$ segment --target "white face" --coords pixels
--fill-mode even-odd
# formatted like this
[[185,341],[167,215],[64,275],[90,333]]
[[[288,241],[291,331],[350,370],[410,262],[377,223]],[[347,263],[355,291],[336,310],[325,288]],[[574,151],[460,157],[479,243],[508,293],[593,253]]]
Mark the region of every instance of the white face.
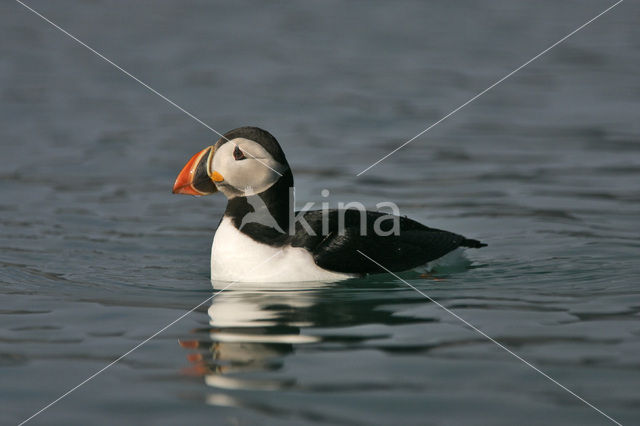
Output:
[[216,183],[216,187],[229,198],[237,196],[248,196],[260,193],[271,187],[281,176],[285,172],[287,167],[279,163],[259,144],[251,140],[243,138],[235,138],[225,143],[215,151],[211,168],[212,176],[215,171],[224,179]]

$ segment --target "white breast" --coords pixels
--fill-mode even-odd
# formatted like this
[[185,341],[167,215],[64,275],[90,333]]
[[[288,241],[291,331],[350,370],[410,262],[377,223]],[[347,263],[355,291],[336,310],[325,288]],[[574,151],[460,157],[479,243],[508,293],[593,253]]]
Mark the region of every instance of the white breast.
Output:
[[321,268],[316,265],[310,253],[303,248],[286,246],[282,247],[273,247],[255,241],[234,227],[229,218],[225,217],[220,224],[213,239],[211,258],[211,279],[218,281],[262,282],[319,281],[335,281],[353,277],[356,275],[332,272]]

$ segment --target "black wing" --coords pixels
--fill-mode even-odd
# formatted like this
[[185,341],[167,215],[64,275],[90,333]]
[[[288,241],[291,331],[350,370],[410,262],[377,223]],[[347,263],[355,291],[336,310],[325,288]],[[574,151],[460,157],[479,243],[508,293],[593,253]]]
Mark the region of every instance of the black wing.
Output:
[[[337,272],[366,274],[384,272],[384,270],[358,252],[358,250],[392,271],[403,271],[419,266],[436,259],[459,247],[479,248],[487,245],[475,240],[469,239],[457,234],[428,227],[405,217],[395,217],[399,232],[393,233],[394,220],[387,214],[380,212],[363,212],[353,209],[348,210],[330,210],[325,213],[324,226],[328,232],[323,232],[323,211],[309,211],[304,214],[303,218],[316,235],[310,235],[301,223],[296,223],[296,234],[293,238],[293,245],[304,247],[312,252],[316,264],[322,268]],[[342,233],[338,229],[345,229]]]

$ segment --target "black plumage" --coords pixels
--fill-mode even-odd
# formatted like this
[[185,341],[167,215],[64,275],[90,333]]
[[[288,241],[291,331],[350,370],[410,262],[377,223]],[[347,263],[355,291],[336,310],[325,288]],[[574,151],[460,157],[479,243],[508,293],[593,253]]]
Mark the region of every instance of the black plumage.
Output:
[[[383,226],[392,222],[387,213],[367,211],[365,217],[356,209],[342,210],[333,209],[327,211],[317,210],[304,212],[302,218],[314,232],[308,232],[301,221],[295,222],[294,232],[288,232],[287,228],[282,228],[285,232],[255,222],[244,224],[241,231],[256,241],[276,247],[290,246],[303,248],[309,251],[319,267],[336,272],[363,274],[385,272],[382,268],[362,255],[359,251],[380,263],[392,271],[403,271],[422,265],[439,258],[459,247],[479,248],[487,245],[473,239],[468,239],[461,235],[450,232],[428,227],[406,217],[397,217],[399,224],[398,234],[380,235],[373,229],[376,220],[384,216],[382,231],[391,231]],[[240,226],[241,218],[232,216],[235,225]],[[344,225],[339,227],[340,215],[344,216]],[[323,220],[327,223],[326,227],[327,232],[323,232]],[[360,227],[364,222],[364,232]]]

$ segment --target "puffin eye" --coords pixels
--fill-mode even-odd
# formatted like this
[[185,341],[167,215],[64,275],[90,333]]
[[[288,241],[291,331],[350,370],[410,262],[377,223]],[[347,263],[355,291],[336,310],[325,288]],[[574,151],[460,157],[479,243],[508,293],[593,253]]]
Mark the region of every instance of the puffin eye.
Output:
[[245,155],[244,154],[239,148],[236,144],[234,151],[233,152],[234,159],[237,161],[241,160],[246,159]]

